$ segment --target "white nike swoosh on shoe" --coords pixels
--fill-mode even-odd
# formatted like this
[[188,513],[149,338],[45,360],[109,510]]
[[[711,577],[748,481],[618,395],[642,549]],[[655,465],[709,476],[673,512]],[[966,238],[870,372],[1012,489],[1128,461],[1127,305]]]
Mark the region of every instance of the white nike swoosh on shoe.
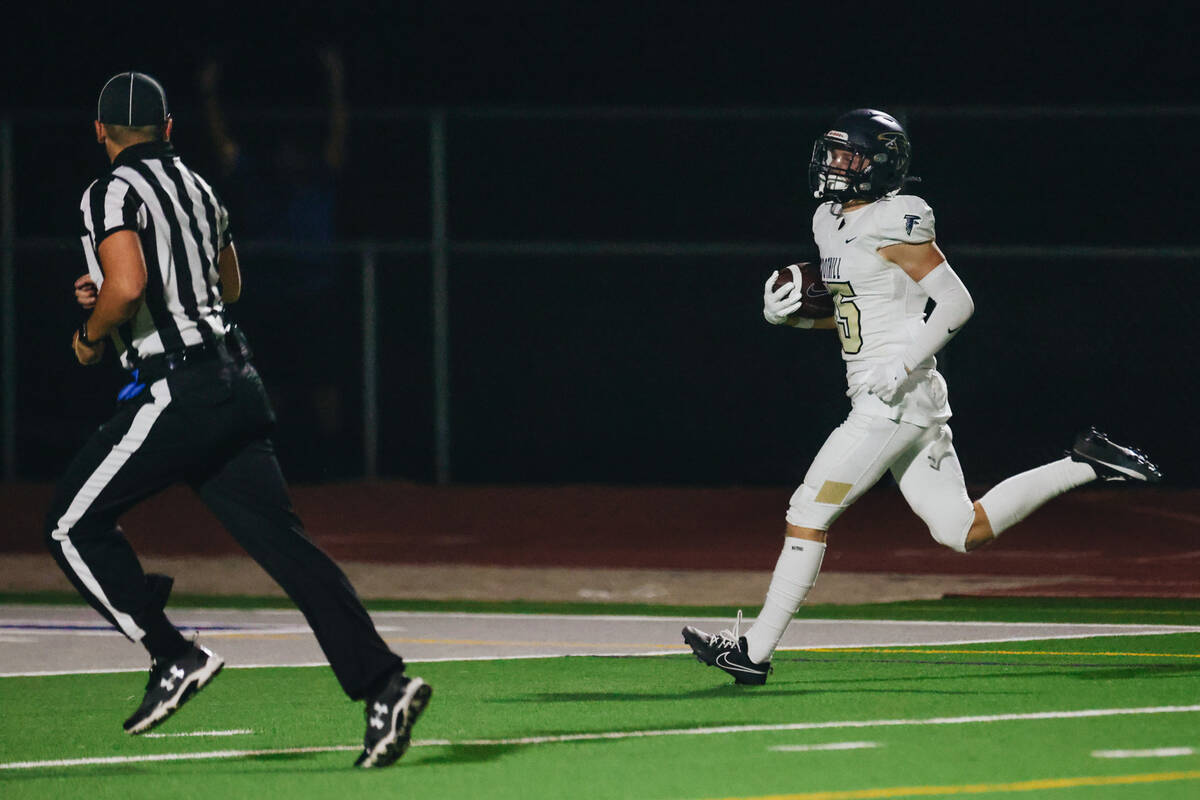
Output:
[[727,652],[720,652],[715,660],[715,664],[723,669],[736,671],[756,675],[761,675],[766,674],[766,670],[757,670],[729,662]]
[[1096,461],[1106,467],[1138,480],[1147,480],[1144,474],[1135,470],[1120,466],[1097,458]]

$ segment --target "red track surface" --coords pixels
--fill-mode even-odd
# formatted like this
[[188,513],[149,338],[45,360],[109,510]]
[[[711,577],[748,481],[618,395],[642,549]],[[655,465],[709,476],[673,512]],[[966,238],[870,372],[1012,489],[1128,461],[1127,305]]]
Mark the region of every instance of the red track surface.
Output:
[[[434,487],[384,482],[295,487],[295,503],[314,539],[339,560],[421,563],[693,569],[771,569],[777,556],[790,488],[655,488],[587,486],[536,487]],[[935,544],[895,490],[882,487],[867,494],[839,520],[831,533],[825,569],[850,572],[1047,576],[1062,575],[1063,584],[1006,592],[1010,594],[1200,597],[1200,492],[1121,488],[1082,490],[1055,500],[988,548],[965,556]],[[188,490],[177,487],[144,503],[126,516],[122,524],[138,552],[157,555],[228,554],[241,551]],[[0,552],[40,552],[42,515],[51,495],[48,485],[0,485]]]

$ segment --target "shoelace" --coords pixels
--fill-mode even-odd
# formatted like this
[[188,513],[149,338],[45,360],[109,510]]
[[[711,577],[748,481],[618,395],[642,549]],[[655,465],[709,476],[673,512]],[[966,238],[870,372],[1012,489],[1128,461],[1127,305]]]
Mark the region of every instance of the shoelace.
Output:
[[739,644],[740,636],[740,626],[742,619],[742,611],[739,609],[736,617],[734,626],[732,630],[726,629],[719,631],[714,638],[721,640],[715,643],[722,647],[730,647],[737,650],[740,646]]

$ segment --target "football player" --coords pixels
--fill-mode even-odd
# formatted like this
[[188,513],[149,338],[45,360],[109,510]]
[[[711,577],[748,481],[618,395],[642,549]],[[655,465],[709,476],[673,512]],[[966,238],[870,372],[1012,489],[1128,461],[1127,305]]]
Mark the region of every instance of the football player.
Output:
[[[962,553],[988,543],[1051,498],[1098,479],[1158,482],[1161,473],[1141,452],[1117,445],[1093,429],[1078,436],[1068,456],[1007,479],[973,502],[969,497],[948,424],[951,414],[946,383],[936,369],[935,355],[967,322],[975,309],[972,298],[936,241],[934,213],[921,197],[899,194],[908,178],[912,150],[906,132],[893,116],[868,108],[845,113],[815,143],[809,169],[809,187],[822,202],[813,215],[813,234],[821,256],[821,275],[834,300],[833,316],[817,320],[794,317],[804,295],[795,281],[773,288],[778,272],[766,281],[763,316],[773,325],[836,330],[845,362],[851,410],[845,422],[831,433],[790,500],[784,544],[758,618],[744,636],[737,629],[709,634],[688,625],[682,637],[701,662],[721,668],[742,684],[764,684],[776,645],[819,573],[830,525],[851,504],[890,470],[910,508],[926,523],[934,540]],[[937,304],[926,319],[925,308],[931,298]]]

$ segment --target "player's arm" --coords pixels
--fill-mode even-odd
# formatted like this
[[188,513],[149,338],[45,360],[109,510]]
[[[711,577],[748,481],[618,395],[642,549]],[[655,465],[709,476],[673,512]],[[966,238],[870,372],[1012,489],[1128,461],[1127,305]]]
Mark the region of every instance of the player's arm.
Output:
[[218,270],[221,282],[221,298],[223,303],[230,304],[237,302],[240,297],[242,286],[238,256],[233,243],[231,242],[220,251],[218,259]]
[[104,238],[97,250],[105,279],[98,293],[92,313],[84,324],[87,339],[96,345],[91,347],[81,342],[77,331],[74,340],[74,347],[78,360],[85,365],[98,362],[103,354],[103,342],[119,326],[133,317],[142,304],[147,281],[147,270],[140,240],[133,230],[120,230]]
[[880,256],[898,266],[911,278],[918,283],[935,302],[936,307],[927,320],[924,328],[902,356],[904,367],[908,372],[940,350],[961,328],[973,314],[975,304],[965,286],[950,266],[941,250],[933,240],[918,244],[895,243],[878,249]]

